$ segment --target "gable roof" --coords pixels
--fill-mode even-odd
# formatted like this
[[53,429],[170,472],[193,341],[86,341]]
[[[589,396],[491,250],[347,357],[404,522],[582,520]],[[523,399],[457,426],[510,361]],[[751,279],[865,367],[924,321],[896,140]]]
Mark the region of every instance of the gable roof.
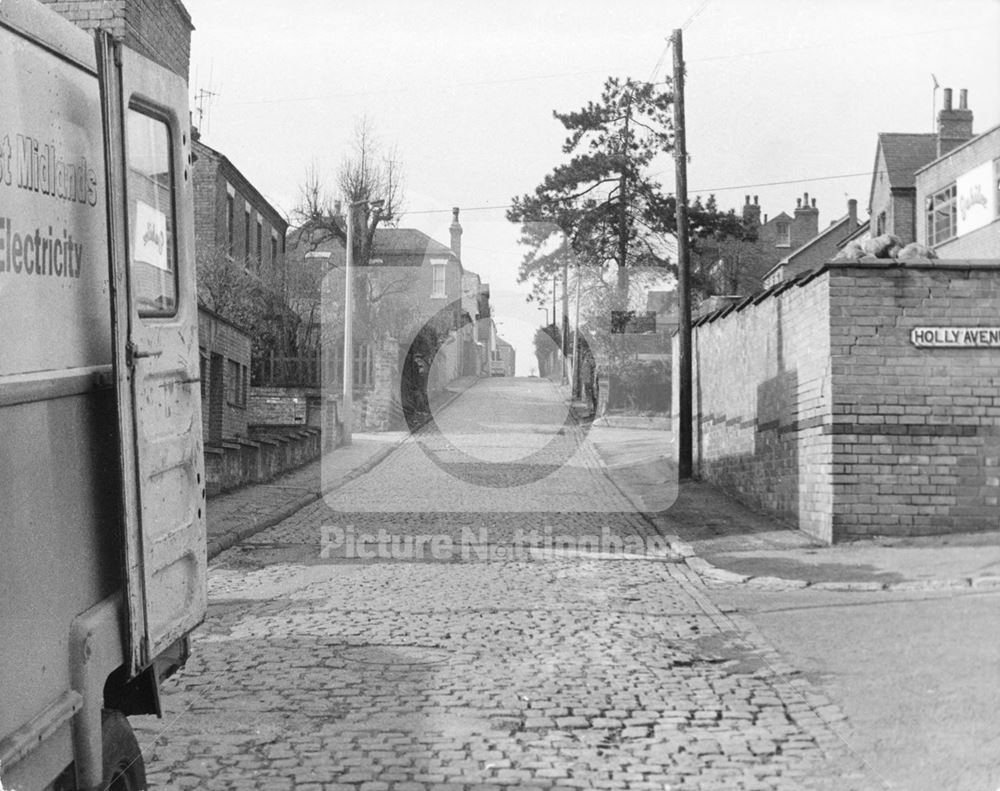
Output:
[[937,157],[937,135],[933,133],[880,133],[878,139],[885,163],[891,189],[911,188],[915,186],[914,173]]
[[372,256],[429,255],[455,257],[451,248],[444,245],[419,230],[402,228],[376,228],[372,249]]
[[204,143],[200,138],[196,138],[192,135],[191,141],[194,163],[203,158],[221,164],[228,181],[238,180],[240,189],[244,199],[249,200],[256,209],[262,214],[266,213],[272,226],[282,234],[288,233],[288,223],[281,214],[246,177],[232,162],[226,155]]
[[795,258],[804,253],[813,247],[835,235],[844,233],[850,220],[850,215],[846,214],[842,218],[832,223],[823,230],[802,245],[786,256],[774,267],[767,273],[768,275],[783,264],[791,263]]
[[[417,229],[385,228],[376,228],[371,254],[372,259],[381,259],[384,266],[420,266],[426,263],[429,257],[445,258],[460,264],[458,258],[451,249]],[[307,224],[296,228],[290,229],[288,233],[288,245],[291,251],[297,249],[300,244],[307,242],[311,227]],[[339,238],[329,236],[322,241],[312,246],[312,250],[317,253],[327,252],[343,254],[344,244]]]

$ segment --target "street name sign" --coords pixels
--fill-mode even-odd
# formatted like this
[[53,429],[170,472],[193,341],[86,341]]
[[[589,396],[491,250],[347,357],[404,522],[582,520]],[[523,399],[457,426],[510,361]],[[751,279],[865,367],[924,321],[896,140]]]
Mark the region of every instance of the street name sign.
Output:
[[913,345],[922,348],[1000,348],[1000,327],[918,327],[911,329],[910,340]]

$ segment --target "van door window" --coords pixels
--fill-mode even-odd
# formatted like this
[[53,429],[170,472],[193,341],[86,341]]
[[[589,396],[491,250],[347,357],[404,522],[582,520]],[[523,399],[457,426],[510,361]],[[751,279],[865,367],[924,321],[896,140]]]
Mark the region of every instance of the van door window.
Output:
[[173,186],[170,131],[166,123],[134,108],[130,108],[127,117],[126,147],[128,163],[127,190],[128,199],[130,264],[134,299],[139,315],[145,317],[175,316],[177,307],[176,250],[174,241]]

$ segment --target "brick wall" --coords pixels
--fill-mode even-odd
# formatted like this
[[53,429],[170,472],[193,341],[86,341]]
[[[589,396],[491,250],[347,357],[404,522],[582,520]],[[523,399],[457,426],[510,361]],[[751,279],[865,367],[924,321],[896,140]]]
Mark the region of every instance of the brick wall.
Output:
[[248,409],[250,424],[265,426],[319,425],[319,414],[310,421],[309,399],[318,399],[318,388],[268,387],[252,387],[250,394]]
[[199,344],[201,356],[202,386],[202,413],[203,433],[206,443],[216,444],[222,441],[248,435],[248,414],[247,401],[251,344],[249,336],[242,330],[211,311],[200,306],[199,311]]
[[[244,261],[256,272],[274,271],[281,278],[285,269],[285,249],[284,240],[288,225],[278,212],[224,155],[195,138],[192,149],[196,158],[193,169],[196,244],[200,257],[222,255],[228,253],[227,198],[231,189],[233,194],[233,234],[232,255],[235,260]],[[250,207],[249,238],[247,234],[246,212],[248,203]],[[258,261],[257,248],[257,232],[260,225],[260,256]],[[272,250],[272,238],[276,241]]]
[[190,42],[193,27],[188,13],[180,0],[40,0],[83,29],[107,29],[116,37],[123,40],[126,45],[177,74],[187,81],[189,76]]
[[800,279],[752,304],[717,313],[696,327],[693,334],[694,404],[693,426],[695,471],[751,503],[788,519],[806,532],[827,541],[870,535],[910,535],[996,529],[1000,520],[1000,349],[920,349],[910,342],[910,329],[922,326],[997,326],[1000,306],[1000,263],[940,262],[932,265],[831,265],[813,278]]
[[[755,305],[747,304],[741,309],[728,308],[728,316],[699,325],[693,335],[693,432],[697,473],[733,492],[755,507],[766,509],[829,541],[832,488],[828,477],[832,463],[832,439],[823,432],[831,415],[829,341],[828,278],[820,277],[803,287],[794,286]],[[673,404],[678,404],[678,355],[674,347]]]
[[193,153],[197,158],[192,169],[192,175],[196,248],[201,255],[209,255],[208,251],[214,251],[225,242],[225,225],[224,212],[220,222],[218,202],[218,160],[195,143]]
[[975,265],[947,262],[934,267],[854,267],[831,270],[831,347],[834,383],[835,500],[834,531],[838,537],[877,534],[910,535],[1000,528],[1000,349],[920,349],[910,342],[910,330],[922,326],[997,326],[1000,313],[1000,263]]

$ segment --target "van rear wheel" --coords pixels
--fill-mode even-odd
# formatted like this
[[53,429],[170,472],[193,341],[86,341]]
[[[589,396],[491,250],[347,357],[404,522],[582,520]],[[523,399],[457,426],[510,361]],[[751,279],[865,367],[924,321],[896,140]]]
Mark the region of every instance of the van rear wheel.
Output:
[[102,742],[103,774],[102,791],[146,791],[146,779],[144,761],[136,737],[127,719],[120,711],[105,709],[102,713]]

